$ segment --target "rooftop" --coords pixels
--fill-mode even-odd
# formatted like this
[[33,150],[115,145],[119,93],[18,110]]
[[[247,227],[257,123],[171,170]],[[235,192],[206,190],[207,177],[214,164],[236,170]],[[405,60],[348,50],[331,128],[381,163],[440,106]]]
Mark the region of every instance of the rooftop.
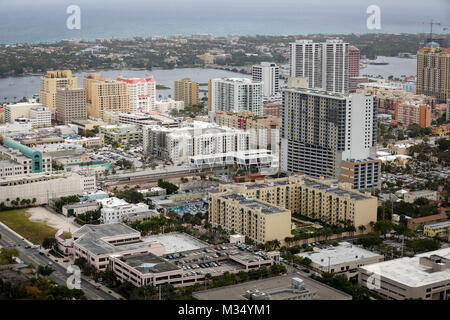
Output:
[[241,205],[253,210],[259,210],[264,214],[268,214],[281,213],[287,211],[286,209],[282,209],[278,207],[272,205],[266,202],[260,201],[244,195],[233,193],[230,193],[220,196],[225,199],[233,200],[234,201],[238,201]]
[[155,235],[143,238],[141,239],[145,242],[158,242],[164,245],[165,249],[165,254],[194,250],[204,248],[210,245],[203,242],[187,234],[183,233],[166,233],[164,234]]
[[172,263],[157,256],[151,253],[145,253],[147,254],[142,254],[124,257],[121,257],[120,260],[124,261],[131,267],[142,273],[142,274],[157,273],[179,270],[180,268]]
[[378,274],[384,277],[405,285],[409,287],[419,287],[443,281],[448,281],[450,278],[450,268],[447,268],[441,271],[432,272],[432,267],[420,264],[420,257],[429,257],[433,255],[442,257],[450,260],[450,247],[443,249],[419,254],[411,258],[409,257],[386,261],[361,267],[362,269],[372,273]]
[[[293,278],[300,278],[304,281],[306,289],[316,294],[312,298],[312,300],[352,300],[351,296],[345,293],[330,287],[312,279],[306,277],[302,277],[294,273],[286,275],[268,278],[266,279],[247,282],[235,285],[227,286],[193,293],[193,296],[198,300],[248,300],[244,296],[248,290],[258,289],[259,291],[266,292],[271,292],[275,293],[283,290],[292,288],[291,282]],[[293,294],[285,295],[273,294],[271,298],[275,300],[288,298]]]
[[377,257],[377,256],[381,258],[382,256],[357,246],[351,244],[347,242],[340,242],[338,246],[332,246],[326,249],[321,249],[317,251],[307,252],[297,254],[297,256],[306,257],[312,260],[312,262],[323,267],[342,264],[368,258]]

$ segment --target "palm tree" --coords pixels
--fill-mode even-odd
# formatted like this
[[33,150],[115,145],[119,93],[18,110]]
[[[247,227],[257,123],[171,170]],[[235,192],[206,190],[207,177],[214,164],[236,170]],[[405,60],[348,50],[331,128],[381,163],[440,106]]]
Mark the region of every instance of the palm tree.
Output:
[[365,233],[363,232],[367,229],[366,228],[364,225],[360,225],[358,228],[361,233]]

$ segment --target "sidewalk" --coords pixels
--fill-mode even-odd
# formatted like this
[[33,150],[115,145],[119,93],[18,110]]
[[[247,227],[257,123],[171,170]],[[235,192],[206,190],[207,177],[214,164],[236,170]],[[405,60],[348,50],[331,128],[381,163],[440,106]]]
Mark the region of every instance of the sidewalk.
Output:
[[21,239],[29,245],[32,246],[34,246],[34,244],[29,241],[25,238],[10,228],[6,225],[1,222],[0,221],[0,226],[1,226],[9,231],[9,232],[13,233],[13,234]]

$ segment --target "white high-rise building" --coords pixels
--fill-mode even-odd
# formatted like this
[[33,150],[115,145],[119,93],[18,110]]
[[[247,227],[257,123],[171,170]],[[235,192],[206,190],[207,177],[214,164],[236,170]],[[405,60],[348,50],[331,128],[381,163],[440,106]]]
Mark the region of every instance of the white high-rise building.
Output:
[[329,40],[323,43],[315,43],[311,40],[298,40],[294,43],[290,43],[290,77],[308,77],[309,87],[315,89],[319,89],[331,92],[348,93],[348,84],[349,78],[348,74],[349,64],[349,44],[337,39]]
[[270,97],[275,95],[280,92],[279,79],[279,68],[277,64],[268,62],[263,62],[259,65],[254,65],[252,68],[252,80],[256,82],[263,82],[263,97]]
[[256,82],[246,78],[217,78],[209,81],[210,107],[210,111],[214,113],[217,111],[234,111],[236,112],[246,110],[258,115],[263,115],[263,108],[262,97],[263,95],[262,82]]
[[149,78],[135,78],[133,77],[129,78],[119,77],[116,81],[124,82],[128,84],[128,92],[129,96],[130,110],[132,113],[143,112],[148,112],[155,111],[156,82],[151,75]]

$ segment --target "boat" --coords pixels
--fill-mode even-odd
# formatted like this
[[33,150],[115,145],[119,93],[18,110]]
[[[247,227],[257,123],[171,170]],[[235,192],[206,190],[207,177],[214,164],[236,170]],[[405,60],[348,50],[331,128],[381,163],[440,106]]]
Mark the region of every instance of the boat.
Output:
[[378,59],[378,58],[374,60],[367,60],[367,63],[370,65],[386,65],[390,64],[386,61],[382,59]]

